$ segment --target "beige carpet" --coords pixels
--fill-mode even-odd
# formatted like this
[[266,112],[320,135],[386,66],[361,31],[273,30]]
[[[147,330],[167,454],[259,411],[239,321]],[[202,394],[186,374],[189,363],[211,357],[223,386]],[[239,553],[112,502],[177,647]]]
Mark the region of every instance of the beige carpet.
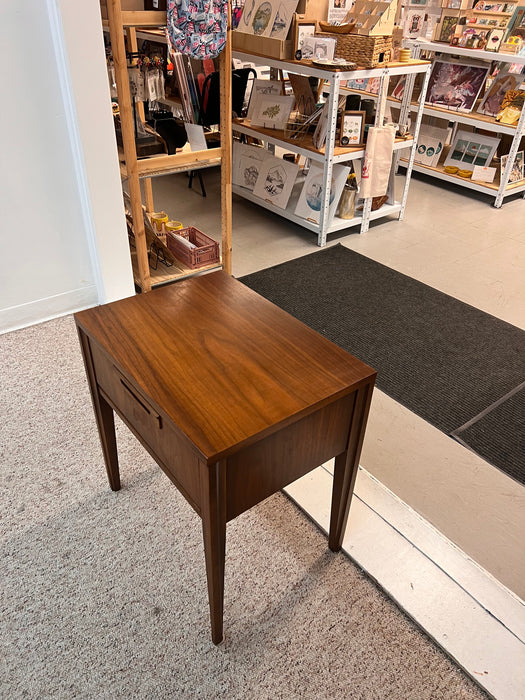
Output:
[[0,337],[1,428],[1,573],[0,698],[17,698],[236,699],[265,698],[452,700],[488,697],[409,620],[346,556],[329,553],[324,535],[281,493],[228,524],[225,611],[225,641],[219,648],[211,644],[200,520],[123,425],[117,423],[123,490],[113,494],[108,487],[73,320],[68,317]]

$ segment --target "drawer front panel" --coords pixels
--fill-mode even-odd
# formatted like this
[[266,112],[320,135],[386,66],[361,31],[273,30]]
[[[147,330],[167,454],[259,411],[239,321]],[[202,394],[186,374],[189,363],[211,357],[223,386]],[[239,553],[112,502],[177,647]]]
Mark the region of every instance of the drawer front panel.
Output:
[[189,442],[164,414],[156,410],[146,396],[123,375],[94,343],[90,343],[97,384],[115,408],[177,486],[193,507],[199,512],[199,482],[198,455]]

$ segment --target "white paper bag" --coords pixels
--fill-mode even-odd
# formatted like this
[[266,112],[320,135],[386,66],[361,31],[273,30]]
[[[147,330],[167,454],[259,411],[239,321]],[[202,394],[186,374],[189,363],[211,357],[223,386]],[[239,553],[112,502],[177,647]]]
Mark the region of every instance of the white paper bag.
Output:
[[361,198],[375,197],[385,195],[387,191],[391,166],[395,134],[395,127],[391,125],[369,128],[364,160],[362,168],[360,190],[359,194]]

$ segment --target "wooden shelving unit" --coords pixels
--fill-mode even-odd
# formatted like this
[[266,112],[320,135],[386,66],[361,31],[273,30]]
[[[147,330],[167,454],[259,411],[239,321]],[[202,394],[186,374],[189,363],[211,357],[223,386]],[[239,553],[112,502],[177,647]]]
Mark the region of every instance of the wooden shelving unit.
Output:
[[[166,25],[166,11],[122,11],[121,0],[107,0],[108,24],[116,81],[122,132],[123,154],[121,173],[129,188],[135,249],[131,252],[136,285],[145,293],[153,287],[201,272],[211,267],[193,270],[180,263],[159,271],[150,269],[144,221],[141,181],[143,185],[145,211],[154,211],[151,177],[221,165],[221,239],[222,261],[217,266],[231,274],[231,194],[232,190],[231,175],[231,56],[230,21],[228,21],[228,39],[225,47],[219,57],[219,69],[221,73],[221,146],[200,151],[185,151],[173,154],[138,159],[135,142],[133,106],[128,77],[125,32],[132,52],[137,50],[137,28],[158,28]],[[143,106],[139,104],[139,115],[144,118]]]

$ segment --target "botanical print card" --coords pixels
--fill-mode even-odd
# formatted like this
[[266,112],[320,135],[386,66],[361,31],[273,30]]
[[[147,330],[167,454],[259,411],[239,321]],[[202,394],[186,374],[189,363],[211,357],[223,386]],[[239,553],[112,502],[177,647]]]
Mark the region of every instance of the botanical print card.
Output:
[[[312,162],[295,209],[295,214],[303,218],[319,223],[321,207],[324,198],[325,188],[323,166],[317,163]],[[334,165],[332,172],[332,178],[330,186],[328,224],[330,224],[332,220],[339,202],[340,197],[348,175],[350,171],[350,167],[339,165]]]
[[288,162],[276,157],[268,157],[261,165],[257,182],[253,191],[255,195],[273,203],[275,206],[285,209],[286,207],[300,168],[294,163]]
[[257,99],[254,105],[251,122],[253,126],[260,126],[271,129],[279,129],[284,130],[287,124],[293,105],[295,99],[293,95],[288,96],[276,95],[260,94]]
[[263,94],[272,95],[280,95],[282,92],[282,82],[278,80],[268,80],[255,78],[253,81],[252,90],[250,95],[250,99],[247,112],[247,119],[251,119],[253,114],[254,106],[259,95]]

